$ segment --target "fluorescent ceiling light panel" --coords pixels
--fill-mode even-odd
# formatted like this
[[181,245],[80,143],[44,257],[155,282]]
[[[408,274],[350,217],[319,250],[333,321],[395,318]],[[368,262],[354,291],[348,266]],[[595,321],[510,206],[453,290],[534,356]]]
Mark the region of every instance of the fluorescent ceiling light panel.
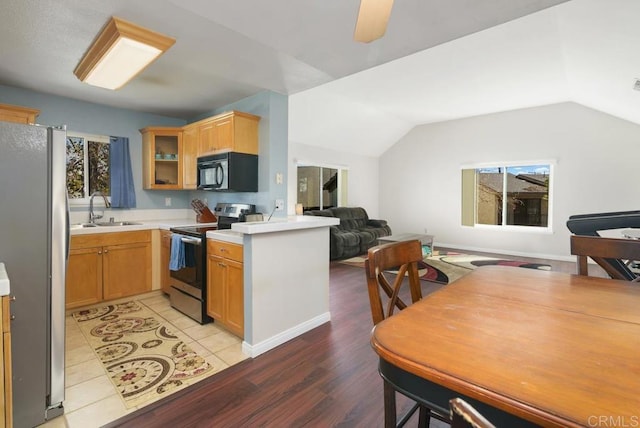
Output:
[[393,0],[361,0],[354,35],[354,40],[359,42],[368,43],[381,37],[385,34],[391,11],[393,4]]
[[89,84],[113,90],[118,89],[123,86],[175,43],[175,39],[160,34],[115,17],[112,17],[95,40],[74,71],[75,75],[82,81]]

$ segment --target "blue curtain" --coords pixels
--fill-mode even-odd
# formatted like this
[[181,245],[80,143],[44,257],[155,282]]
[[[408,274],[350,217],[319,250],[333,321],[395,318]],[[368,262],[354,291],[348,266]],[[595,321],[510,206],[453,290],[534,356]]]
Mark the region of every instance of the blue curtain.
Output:
[[110,152],[111,165],[110,169],[111,179],[111,205],[115,208],[136,208],[136,200],[129,148],[129,139],[125,137],[112,137],[110,139]]

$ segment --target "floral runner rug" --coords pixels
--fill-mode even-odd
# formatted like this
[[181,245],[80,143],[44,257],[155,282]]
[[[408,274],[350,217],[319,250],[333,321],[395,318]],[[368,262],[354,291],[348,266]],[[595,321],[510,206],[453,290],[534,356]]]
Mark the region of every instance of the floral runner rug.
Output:
[[[467,274],[478,267],[488,265],[497,265],[546,270],[551,270],[550,266],[546,264],[533,263],[526,261],[502,259],[477,255],[460,253],[448,251],[442,251],[434,250],[430,256],[425,257],[422,261],[418,263],[419,275],[421,280],[434,282],[442,284],[449,284]],[[339,261],[353,266],[364,267],[365,255]]]
[[108,376],[123,399],[127,409],[151,402],[191,385],[216,372],[212,366],[183,342],[168,328],[155,318],[158,315],[138,300],[78,311],[72,314],[90,345],[102,363]]

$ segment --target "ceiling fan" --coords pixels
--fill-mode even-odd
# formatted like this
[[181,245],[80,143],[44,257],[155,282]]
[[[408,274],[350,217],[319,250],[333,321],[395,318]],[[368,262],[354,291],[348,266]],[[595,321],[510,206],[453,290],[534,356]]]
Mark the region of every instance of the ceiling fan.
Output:
[[381,37],[385,34],[387,25],[393,4],[393,0],[361,0],[358,16],[355,29],[354,40],[361,42],[368,43]]

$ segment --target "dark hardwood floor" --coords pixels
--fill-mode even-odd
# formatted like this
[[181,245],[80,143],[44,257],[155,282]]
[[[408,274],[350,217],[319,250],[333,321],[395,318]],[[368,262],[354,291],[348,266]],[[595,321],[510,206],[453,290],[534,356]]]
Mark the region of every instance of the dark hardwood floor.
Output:
[[[236,365],[170,397],[139,410],[106,426],[110,427],[383,427],[383,405],[382,382],[377,372],[377,358],[369,343],[372,324],[364,273],[360,268],[332,262],[330,277],[330,299],[331,321],[264,354]],[[551,264],[553,270],[575,273],[575,263],[541,261]],[[437,284],[421,281],[425,295],[442,287]],[[399,410],[406,411],[412,403],[399,397],[398,404]]]

